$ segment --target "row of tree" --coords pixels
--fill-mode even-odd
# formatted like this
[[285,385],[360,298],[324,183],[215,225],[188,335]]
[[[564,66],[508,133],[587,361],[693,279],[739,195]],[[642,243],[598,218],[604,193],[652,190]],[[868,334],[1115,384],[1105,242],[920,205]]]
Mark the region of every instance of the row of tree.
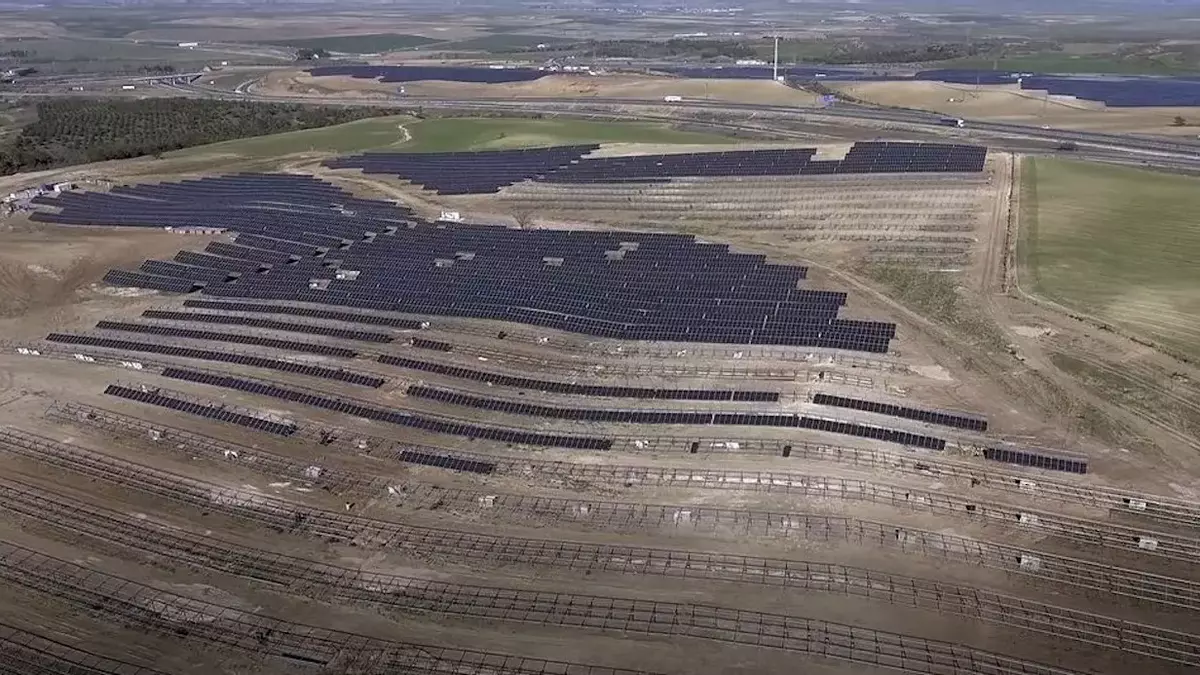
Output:
[[313,106],[285,103],[268,103],[181,98],[151,98],[140,100],[55,99],[37,104],[37,119],[0,146],[0,175],[99,161],[130,158],[234,139],[328,126],[388,114],[387,109],[362,107]]
[[836,43],[823,55],[819,58],[819,63],[835,65],[872,64],[931,63],[978,56],[991,53],[998,45],[990,41],[905,44],[895,44],[863,42]]

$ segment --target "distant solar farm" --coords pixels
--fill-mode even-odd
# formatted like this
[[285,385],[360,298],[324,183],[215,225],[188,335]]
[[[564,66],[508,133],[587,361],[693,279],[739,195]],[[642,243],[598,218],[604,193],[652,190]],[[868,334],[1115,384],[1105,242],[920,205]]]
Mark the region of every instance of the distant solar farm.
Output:
[[[1200,106],[1200,76],[1153,77],[1149,76],[1100,76],[1060,75],[984,70],[941,69],[920,71],[910,76],[887,76],[843,68],[787,67],[780,70],[782,76],[798,82],[817,80],[829,82],[939,82],[970,85],[1018,85],[1022,90],[1039,91],[1103,103],[1110,107]],[[315,77],[342,76],[399,83],[429,80],[491,84],[533,81],[557,73],[551,70],[524,67],[502,68],[476,67],[424,66],[336,65],[312,68],[307,71]],[[701,67],[662,67],[658,71],[668,75],[692,78],[768,79],[774,75],[772,69],[758,66]]]

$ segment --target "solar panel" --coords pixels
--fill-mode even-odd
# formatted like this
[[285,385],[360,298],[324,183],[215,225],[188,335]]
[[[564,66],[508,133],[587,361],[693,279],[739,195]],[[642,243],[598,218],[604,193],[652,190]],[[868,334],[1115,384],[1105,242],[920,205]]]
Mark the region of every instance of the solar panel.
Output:
[[334,328],[330,327],[279,321],[267,319],[218,314],[210,314],[157,310],[145,310],[142,315],[144,318],[223,325],[238,325],[264,329],[320,335],[341,339],[378,343],[392,342],[393,338],[387,334]]
[[[151,261],[146,265],[203,280],[113,271],[107,280],[184,293],[199,290],[206,299],[188,299],[184,307],[243,313],[284,314],[417,330],[425,323],[392,315],[441,316],[513,322],[602,338],[753,345],[782,345],[886,353],[895,334],[894,324],[839,318],[847,296],[842,292],[801,288],[806,268],[769,263],[764,255],[741,253],[682,234],[509,228],[485,225],[430,223],[394,203],[364,200],[311,175],[239,174],[170,183],[117,186],[105,193],[71,192],[55,197],[54,222],[130,224],[151,227],[216,224],[236,234],[239,241],[283,250],[213,242],[205,253],[181,252],[173,262]],[[858,144],[861,166],[875,166],[896,151],[913,162],[924,162],[922,152],[944,158],[958,146],[892,150],[891,144]],[[724,172],[733,157],[784,163],[801,156],[783,149],[772,154],[700,153],[680,162],[712,161]],[[161,335],[231,341],[296,350],[293,345],[196,331]],[[453,349],[450,344],[418,338],[413,346],[437,350]]]
[[453,346],[449,343],[421,338],[412,337],[410,343],[413,347],[445,352],[452,352]]
[[1088,463],[1086,459],[1075,457],[1068,457],[1020,448],[985,448],[984,453],[984,458],[993,461],[1030,467],[1081,474],[1087,473]]
[[500,441],[508,443],[580,449],[609,450],[613,442],[609,439],[537,433],[520,430],[482,426],[417,415],[353,401],[346,401],[330,396],[318,395],[269,383],[178,368],[165,368],[162,373],[164,377],[188,381],[286,400],[366,419],[400,425],[432,433],[447,434]]
[[51,342],[80,345],[127,351],[162,354],[170,356],[250,366],[345,382],[375,388],[382,386],[387,379],[343,370],[262,357],[131,341],[110,339],[92,336],[52,333],[45,338]]
[[342,311],[278,305],[236,302],[226,302],[192,299],[184,301],[184,306],[190,308],[219,310],[232,312],[282,314],[340,321],[344,322],[386,326],[403,329],[419,329],[423,327],[423,321],[396,318]]
[[207,418],[238,425],[282,436],[291,436],[299,429],[295,424],[276,422],[235,412],[219,406],[203,405],[177,398],[162,395],[156,392],[130,388],[119,385],[109,385],[103,393],[135,401],[155,405]]
[[103,320],[97,323],[97,329],[120,331],[199,340],[205,340],[254,345],[342,358],[353,358],[357,356],[357,351],[340,347],[247,335],[188,329],[169,326]]
[[502,386],[530,389],[559,394],[605,397],[671,400],[737,401],[756,402],[778,402],[779,392],[726,390],[689,390],[589,385],[549,381],[495,373],[403,357],[380,355],[377,360],[381,363],[430,373]]
[[516,415],[543,417],[557,420],[633,424],[707,425],[746,425],[813,429],[833,433],[845,434],[943,451],[946,442],[939,438],[896,430],[824,419],[804,417],[792,414],[734,412],[579,409],[495,399],[444,390],[422,385],[413,385],[407,388],[407,396],[450,404]]
[[987,422],[982,418],[960,414],[929,411],[909,407],[836,396],[817,392],[813,397],[814,404],[846,408],[920,421],[928,423],[980,432],[987,432]]
[[459,471],[482,474],[492,474],[497,466],[493,463],[455,457],[450,455],[427,453],[409,450],[404,450],[398,454],[398,458],[404,462],[449,469]]
[[312,68],[307,71],[312,77],[348,76],[358,79],[372,79],[387,83],[398,83],[427,80],[493,84],[531,81],[546,76],[550,72],[531,68],[500,68],[437,66],[408,66],[362,65],[345,65],[323,66]]

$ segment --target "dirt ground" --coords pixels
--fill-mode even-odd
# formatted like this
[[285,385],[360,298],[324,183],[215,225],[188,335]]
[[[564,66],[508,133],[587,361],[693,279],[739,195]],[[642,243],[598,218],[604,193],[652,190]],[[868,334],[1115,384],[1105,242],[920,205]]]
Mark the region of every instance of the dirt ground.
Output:
[[303,72],[275,71],[264,77],[254,88],[257,93],[321,96],[336,92],[340,96],[363,97],[377,97],[385,93],[393,96],[403,86],[406,96],[421,97],[487,98],[560,97],[569,96],[643,99],[650,100],[676,95],[688,98],[807,107],[817,106],[818,100],[815,95],[790,88],[778,83],[729,79],[682,79],[625,75],[550,75],[534,81],[499,85],[430,81],[403,83],[385,83],[348,77],[314,77]]
[[1100,132],[1120,132],[1192,136],[1200,134],[1196,126],[1176,126],[1172,123],[1177,115],[1189,120],[1200,119],[1200,109],[1185,107],[1106,108],[1102,103],[1022,89],[1017,85],[962,85],[932,82],[871,82],[830,85],[835,89],[851,96],[876,104],[928,110],[970,119],[998,121]]
[[[1000,655],[1083,673],[1194,673],[1200,636],[1194,580],[1200,556],[1200,473],[1184,430],[1109,401],[1053,367],[1045,353],[1066,344],[1091,359],[1121,361],[1146,386],[1168,370],[1200,375],[1030,302],[1018,293],[1011,261],[1020,207],[1014,158],[994,152],[982,177],[863,178],[743,184],[696,182],[639,194],[573,185],[574,210],[548,187],[519,186],[492,197],[449,200],[373,176],[322,172],[362,195],[459,208],[468,219],[484,214],[528,217],[527,226],[681,228],[810,269],[805,287],[848,291],[846,316],[897,322],[893,352],[868,356],[826,350],[608,341],[526,326],[433,317],[421,336],[455,344],[450,354],[412,348],[401,329],[387,345],[323,340],[361,352],[354,360],[319,356],[316,362],[385,377],[378,390],[278,371],[39,341],[53,330],[296,360],[281,350],[95,329],[99,319],[137,320],[146,309],[181,309],[182,298],[100,286],[104,271],[203,247],[210,239],[157,231],[55,227],[9,218],[0,225],[0,507],[0,623],[74,644],[83,650],[171,673],[371,672],[385,667],[465,672],[461,659],[496,661],[501,653],[526,657],[522,672],[566,672],[554,661],[662,673],[808,673],[823,675],[895,672],[878,663],[904,639],[909,672],[974,674]],[[664,387],[760,389],[781,393],[779,404],[738,403],[739,410],[801,412],[943,436],[953,441],[945,453],[930,454],[850,436],[763,427],[660,427],[584,424],[446,405],[406,394],[416,382],[500,400],[590,408],[709,409],[728,405],[556,395],[382,365],[379,353],[553,381]],[[449,420],[624,439],[607,452],[530,448],[373,422],[295,402],[164,377],[163,364],[185,365]],[[992,424],[988,436],[1087,455],[1091,472],[1077,476],[984,461],[971,434],[866,412],[820,409],[809,398],[819,391],[917,407],[981,412]],[[871,273],[871,245],[931,244],[959,256],[948,289],[964,303],[949,325],[931,319]],[[288,439],[102,393],[117,382],[243,413],[293,421],[302,428]],[[496,462],[493,474],[457,472],[400,460],[416,444]],[[210,325],[215,330],[300,340],[295,332]],[[955,643],[952,657],[913,638]],[[273,317],[324,326],[367,328],[324,320]],[[1123,446],[1106,437],[1114,428],[1130,438]]]

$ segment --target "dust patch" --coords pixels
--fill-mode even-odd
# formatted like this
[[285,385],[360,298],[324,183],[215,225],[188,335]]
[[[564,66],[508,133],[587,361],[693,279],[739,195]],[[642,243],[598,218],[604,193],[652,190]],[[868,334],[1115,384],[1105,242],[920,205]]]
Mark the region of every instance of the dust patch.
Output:
[[948,370],[941,366],[937,365],[914,365],[910,367],[913,372],[923,377],[940,381],[954,381],[953,377]]

